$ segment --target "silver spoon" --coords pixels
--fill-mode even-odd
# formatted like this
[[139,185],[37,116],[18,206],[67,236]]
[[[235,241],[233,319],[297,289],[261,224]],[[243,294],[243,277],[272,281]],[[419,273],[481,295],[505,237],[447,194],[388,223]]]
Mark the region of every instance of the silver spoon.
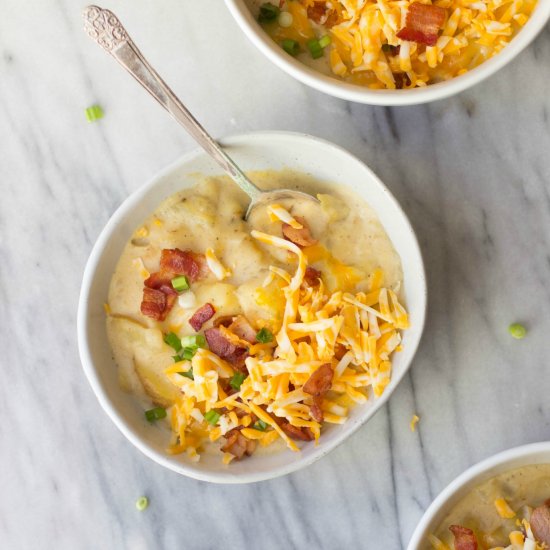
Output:
[[109,10],[92,5],[84,9],[85,30],[91,38],[110,54],[136,79],[202,147],[224,170],[251,199],[245,218],[246,220],[254,208],[258,205],[276,202],[282,199],[305,199],[318,202],[317,198],[302,192],[285,189],[264,192],[254,185],[243,172],[198,122],[142,55],[116,16]]

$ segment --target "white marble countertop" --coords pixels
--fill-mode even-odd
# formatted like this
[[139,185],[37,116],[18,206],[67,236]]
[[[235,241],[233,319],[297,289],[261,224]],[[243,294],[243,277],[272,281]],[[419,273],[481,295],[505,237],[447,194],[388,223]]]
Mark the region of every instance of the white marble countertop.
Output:
[[[546,28],[533,45],[499,74],[465,94],[427,106],[379,108],[346,103],[300,85],[271,64],[244,37],[220,0],[109,1],[152,62],[215,137],[264,128],[307,132],[339,143],[368,163],[401,201],[419,236],[428,270],[430,301],[425,337],[411,371],[383,410],[344,445],[308,469],[279,479],[245,486],[216,486],[181,477],[153,463],[126,441],[100,407],[83,374],[77,354],[75,316],[82,271],[94,241],[105,222],[125,197],[166,164],[195,146],[189,137],[81,31],[80,3],[73,0],[0,0],[0,299],[2,383],[0,387],[3,421],[0,430],[0,547],[8,549],[52,548],[61,549],[357,548],[393,550],[404,548],[419,518],[434,497],[450,480],[474,462],[510,446],[547,439],[550,434],[550,380],[548,376],[550,275],[550,29]],[[83,109],[96,102],[104,106],[105,118],[97,124],[87,124]],[[526,340],[514,341],[507,333],[508,324],[519,319],[530,329]],[[144,493],[150,497],[149,510],[138,513],[133,504]],[[408,424],[414,412],[421,416],[418,432],[412,434]]]

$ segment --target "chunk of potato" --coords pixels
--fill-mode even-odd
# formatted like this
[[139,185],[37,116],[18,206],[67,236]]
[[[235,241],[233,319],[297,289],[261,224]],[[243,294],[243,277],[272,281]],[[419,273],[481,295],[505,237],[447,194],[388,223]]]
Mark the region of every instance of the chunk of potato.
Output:
[[155,404],[165,407],[172,405],[178,393],[178,389],[172,384],[164,374],[164,370],[173,364],[173,349],[164,343],[162,332],[155,328],[147,328],[132,320],[125,318],[117,318],[109,317],[107,321],[108,334],[115,360],[121,370],[121,374],[127,374],[121,378],[128,380],[129,370],[133,370],[137,376],[147,394],[151,397]]

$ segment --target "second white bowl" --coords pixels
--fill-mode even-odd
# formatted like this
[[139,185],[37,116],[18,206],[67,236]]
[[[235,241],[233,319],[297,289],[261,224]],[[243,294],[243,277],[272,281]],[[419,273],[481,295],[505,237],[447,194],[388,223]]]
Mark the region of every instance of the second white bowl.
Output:
[[[373,90],[323,74],[307,66],[290,56],[270,38],[252,14],[245,0],[225,0],[226,5],[244,33],[267,58],[287,73],[299,81],[327,94],[346,100],[373,105],[395,106],[417,104],[443,99],[467,89],[489,77],[516,57],[538,34],[550,19],[550,0],[540,0],[536,9],[524,27],[500,53],[469,72],[450,80],[425,87],[403,90]],[[514,77],[510,72],[510,78]]]
[[528,465],[545,464],[550,464],[550,442],[542,442],[514,448],[495,455],[471,467],[449,484],[432,503],[426,511],[415,531],[408,546],[408,550],[422,550],[426,547],[429,534],[434,533],[442,521],[459,502],[464,497],[479,485],[505,472]]

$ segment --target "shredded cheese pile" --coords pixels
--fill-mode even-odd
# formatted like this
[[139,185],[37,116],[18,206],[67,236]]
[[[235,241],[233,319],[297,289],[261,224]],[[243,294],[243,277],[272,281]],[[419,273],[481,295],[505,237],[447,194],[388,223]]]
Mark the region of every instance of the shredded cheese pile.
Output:
[[[217,441],[234,427],[245,426],[239,433],[265,447],[281,438],[292,451],[299,451],[298,447],[275,419],[283,419],[296,428],[309,428],[318,442],[322,425],[311,417],[310,410],[312,396],[304,392],[303,387],[313,373],[323,364],[330,363],[334,372],[331,390],[325,397],[322,405],[324,422],[338,424],[346,422],[350,407],[357,403],[365,403],[372,396],[379,397],[390,382],[392,369],[391,354],[401,349],[401,331],[409,326],[407,313],[392,290],[383,287],[383,274],[379,269],[370,276],[369,293],[328,292],[320,279],[316,286],[310,286],[304,279],[308,262],[305,252],[289,240],[252,230],[251,236],[262,244],[285,250],[296,257],[294,274],[272,265],[264,287],[279,277],[284,295],[284,313],[281,326],[273,341],[251,345],[221,326],[219,328],[232,343],[249,349],[246,365],[249,374],[236,393],[227,396],[220,382],[231,378],[235,373],[231,365],[207,349],[199,349],[190,361],[181,361],[167,368],[166,375],[181,391],[169,414],[173,434],[169,452],[174,453],[186,452],[191,460],[199,460],[204,440]],[[290,223],[298,223],[287,213],[275,208],[273,215]],[[205,421],[205,415],[212,410],[219,412],[219,419],[214,426]],[[255,417],[265,424],[262,429],[255,429]],[[226,452],[223,459],[226,464],[234,458]],[[194,379],[183,376],[191,367]]]
[[[267,30],[278,41],[285,38],[308,37],[312,35],[312,25],[305,10],[321,3],[337,14],[337,24],[328,29],[316,29],[316,34],[329,34],[333,43],[326,49],[332,74],[373,89],[386,89],[423,87],[431,83],[450,79],[465,73],[501,51],[528,20],[538,0],[343,0],[342,0],[300,0],[300,2],[286,1],[286,9],[293,14],[293,27],[289,30],[279,28]],[[398,38],[397,33],[406,26],[406,16],[408,8],[414,2],[437,6],[447,11],[446,21],[435,46],[427,46]],[[407,75],[405,79],[396,80],[396,75]],[[399,51],[390,48],[399,46]]]

